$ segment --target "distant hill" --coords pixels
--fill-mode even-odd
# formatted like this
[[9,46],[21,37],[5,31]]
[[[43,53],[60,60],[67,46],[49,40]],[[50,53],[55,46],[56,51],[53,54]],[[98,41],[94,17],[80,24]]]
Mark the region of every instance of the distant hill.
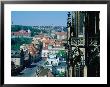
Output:
[[31,32],[31,36],[33,36],[39,34],[40,32],[44,33],[48,33],[50,31],[54,30],[56,32],[63,32],[61,31],[67,32],[67,28],[64,26],[30,26],[16,25],[11,25],[11,32],[16,32],[22,30],[30,30]]

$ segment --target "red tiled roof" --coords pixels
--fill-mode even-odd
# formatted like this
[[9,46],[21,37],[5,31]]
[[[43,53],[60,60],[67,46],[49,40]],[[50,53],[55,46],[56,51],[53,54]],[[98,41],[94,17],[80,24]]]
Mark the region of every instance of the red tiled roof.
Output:
[[26,32],[28,31],[20,30],[22,31],[15,32],[11,32],[11,35],[15,35],[17,36],[24,35],[22,36],[27,36],[31,33]]
[[57,32],[54,34],[61,35],[67,35],[67,33],[65,32]]

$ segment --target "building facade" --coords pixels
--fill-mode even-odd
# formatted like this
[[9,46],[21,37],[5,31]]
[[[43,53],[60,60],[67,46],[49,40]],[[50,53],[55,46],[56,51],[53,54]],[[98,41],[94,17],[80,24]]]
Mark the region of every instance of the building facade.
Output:
[[[100,55],[99,57],[100,51],[100,37],[99,20],[99,13],[101,12],[95,11],[79,11],[75,11],[73,12],[69,12],[68,15],[67,25],[68,31],[68,35],[67,33],[68,39],[67,43],[68,45],[68,57],[67,61],[68,65],[67,70],[68,68],[67,76],[71,77],[75,76],[76,77],[81,77],[85,75],[86,72],[88,77],[93,76],[99,76],[100,68],[100,62],[99,64]],[[91,61],[92,59],[92,63]],[[94,56],[91,56],[92,55]]]

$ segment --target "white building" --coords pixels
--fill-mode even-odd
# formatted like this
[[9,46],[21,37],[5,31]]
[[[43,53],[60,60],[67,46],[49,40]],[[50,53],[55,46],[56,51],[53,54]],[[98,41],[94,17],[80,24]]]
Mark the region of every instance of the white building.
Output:
[[49,51],[49,55],[53,54],[57,54],[60,50],[65,50],[65,48],[63,47],[57,47],[53,48],[50,48]]
[[11,61],[13,61],[16,67],[17,65],[19,68],[20,64],[20,58],[11,58]]
[[23,50],[24,52],[28,50],[28,45],[26,44],[24,44],[20,46],[20,50]]
[[58,66],[53,67],[52,71],[58,78],[60,74],[61,76],[61,73],[64,77],[65,76],[67,69],[67,67],[66,62],[59,62]]
[[41,57],[48,57],[49,51],[48,49],[43,49],[41,53]]
[[54,65],[58,66],[59,61],[59,57],[58,59],[55,54],[53,55],[49,55],[49,57],[47,59],[48,65],[52,65],[50,66]]
[[67,33],[65,32],[56,32],[57,38],[59,40],[66,39],[67,37]]
[[57,69],[59,72],[60,73],[65,72],[66,71],[66,67],[64,66],[60,67],[57,67]]

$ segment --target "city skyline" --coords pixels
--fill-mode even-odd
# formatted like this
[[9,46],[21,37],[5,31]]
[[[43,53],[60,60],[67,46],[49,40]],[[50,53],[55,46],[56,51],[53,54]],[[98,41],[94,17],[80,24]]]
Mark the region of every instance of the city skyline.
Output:
[[11,14],[11,23],[15,25],[19,25],[32,26],[38,26],[36,25],[40,26],[42,25],[45,26],[66,26],[67,24],[67,11],[12,11]]
[[[67,31],[64,31],[64,28],[60,26],[61,27],[42,27],[41,25],[40,29],[38,26],[29,27],[25,26],[17,26],[12,24],[11,29],[11,76],[24,77],[75,77],[100,77],[100,31],[99,27],[100,21],[99,23],[100,17],[100,11],[86,11],[88,12],[82,11],[72,11],[68,13],[66,18],[65,16],[65,20],[67,17]],[[26,23],[27,21],[25,18],[23,19],[23,15],[28,17],[27,19],[29,20],[29,16],[33,16],[31,19],[35,20],[36,16],[40,19],[37,21],[42,23],[46,23],[47,19],[49,24],[54,23],[53,19],[54,17],[55,23],[53,24],[57,24],[58,22],[62,23],[63,22],[57,20],[60,16],[61,15],[57,14],[61,12],[37,12],[40,14],[29,13],[31,14],[26,15],[27,12],[23,14],[22,11],[21,19],[16,17],[16,19],[20,19],[18,22],[22,23],[19,21],[23,20],[22,22]],[[30,20],[29,22],[35,23],[35,21]],[[44,22],[42,21],[45,20]]]

